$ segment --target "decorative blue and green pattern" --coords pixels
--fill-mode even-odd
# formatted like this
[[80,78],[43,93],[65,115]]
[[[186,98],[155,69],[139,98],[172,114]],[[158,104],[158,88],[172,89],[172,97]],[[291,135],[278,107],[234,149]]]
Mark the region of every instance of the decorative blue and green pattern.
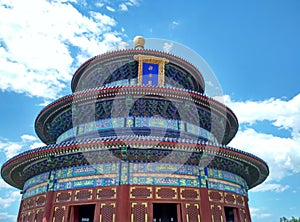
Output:
[[58,170],[54,172],[56,182],[54,183],[53,190],[64,190],[69,189],[89,187],[104,186],[114,186],[119,184],[119,163],[109,163],[107,164],[99,164],[83,166],[71,167]]
[[149,128],[161,128],[166,129],[177,130],[183,132],[187,132],[203,138],[213,142],[217,142],[217,141],[213,134],[205,129],[193,124],[178,120],[168,119],[153,117],[128,117],[126,118],[115,118],[101,119],[97,121],[93,122],[82,124],[67,131],[63,133],[58,137],[57,142],[58,143],[62,142],[66,140],[74,137],[83,135],[87,133],[95,132],[103,130],[111,130],[117,128],[135,127],[140,128],[144,127]]
[[247,195],[248,188],[245,180],[239,176],[229,172],[217,169],[196,166],[175,164],[161,163],[157,162],[153,163],[139,163],[118,162],[114,163],[110,163],[71,167],[56,170],[51,172],[51,176],[49,173],[44,173],[27,180],[24,187],[24,193],[23,198],[27,198],[50,190],[63,190],[81,188],[104,186],[116,186],[121,184],[142,185],[178,186],[199,187],[228,191],[243,195]]
[[45,172],[47,173],[43,173],[36,176],[27,180],[24,185],[23,190],[27,190],[30,187],[32,187],[38,184],[40,184],[48,181],[49,177],[49,172]]
[[159,163],[130,163],[129,166],[129,184],[136,184],[140,185],[144,184],[151,185],[157,185],[180,186],[185,186],[198,187],[200,186],[198,178],[200,174],[199,172],[199,168],[194,166],[175,164]]
[[245,180],[241,177],[235,174],[231,173],[230,172],[216,169],[208,168],[207,173],[208,171],[208,176],[209,178],[213,178],[220,179],[226,181],[231,182],[242,185],[243,187],[247,188],[247,184]]
[[112,174],[118,172],[119,166],[119,164],[117,163],[108,163],[106,164],[99,164],[82,166],[72,167],[65,168],[57,170],[56,169],[55,175],[55,179],[71,178],[84,176],[104,174]]
[[30,198],[29,197],[37,195],[43,193],[47,192],[47,186],[49,185],[39,185],[39,186],[31,188],[27,190],[25,190],[27,191],[23,194],[22,199]]

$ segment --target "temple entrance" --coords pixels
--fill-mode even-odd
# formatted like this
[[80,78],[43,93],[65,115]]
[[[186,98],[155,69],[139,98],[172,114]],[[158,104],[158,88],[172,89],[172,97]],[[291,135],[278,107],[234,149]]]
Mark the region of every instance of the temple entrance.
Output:
[[153,203],[153,222],[178,222],[178,221],[177,214],[178,216],[177,208],[177,204],[175,203]]
[[235,208],[231,207],[224,207],[226,222],[235,222]]
[[73,206],[73,221],[76,222],[93,222],[94,220],[95,204],[92,204],[88,205],[81,205]]

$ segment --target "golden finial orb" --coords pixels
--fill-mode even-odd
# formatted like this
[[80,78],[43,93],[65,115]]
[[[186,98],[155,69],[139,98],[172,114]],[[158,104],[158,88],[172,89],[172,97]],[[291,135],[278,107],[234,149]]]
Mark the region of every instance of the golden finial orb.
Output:
[[141,36],[136,36],[133,41],[134,43],[135,49],[144,49],[145,39]]

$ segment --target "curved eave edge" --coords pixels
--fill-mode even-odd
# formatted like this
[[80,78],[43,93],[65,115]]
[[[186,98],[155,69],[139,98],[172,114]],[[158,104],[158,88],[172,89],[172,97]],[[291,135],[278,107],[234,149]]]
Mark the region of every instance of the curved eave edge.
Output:
[[[25,166],[35,161],[43,159],[49,156],[57,156],[80,152],[86,152],[94,149],[95,146],[109,146],[109,148],[119,148],[124,145],[124,140],[116,140],[108,138],[104,138],[100,139],[86,139],[74,141],[63,142],[59,144],[53,144],[24,152],[14,157],[3,164],[1,168],[1,174],[4,180],[9,184],[17,188],[22,189],[21,185],[17,184],[10,176],[13,170],[21,165]],[[184,150],[189,151],[203,151],[217,155],[218,155],[248,163],[256,168],[259,173],[259,177],[254,183],[249,186],[250,189],[263,182],[267,177],[269,173],[269,169],[266,162],[252,154],[230,147],[209,143],[185,143],[182,141],[163,141],[158,143],[161,148],[171,146],[179,147]],[[125,140],[134,146],[145,145],[149,145],[158,144],[156,139],[148,140]],[[180,142],[179,146],[177,142]]]
[[81,101],[81,97],[83,99],[90,97],[92,100],[99,96],[99,92],[108,93],[111,91],[116,91],[117,95],[119,89],[131,91],[145,90],[156,91],[166,91],[163,93],[168,93],[172,92],[175,96],[177,93],[181,97],[192,97],[197,99],[207,101],[208,105],[215,109],[220,111],[225,114],[231,125],[227,128],[230,130],[228,139],[224,139],[222,143],[224,144],[228,144],[237,132],[238,128],[238,122],[237,118],[231,109],[225,105],[204,94],[195,91],[184,89],[177,88],[173,87],[161,87],[139,86],[116,86],[114,87],[99,87],[74,93],[63,97],[55,101],[47,106],[40,112],[35,121],[35,130],[40,139],[46,144],[55,143],[55,141],[50,141],[46,136],[44,130],[44,126],[45,122],[53,112],[59,113],[63,110],[67,109],[74,102],[76,103]]

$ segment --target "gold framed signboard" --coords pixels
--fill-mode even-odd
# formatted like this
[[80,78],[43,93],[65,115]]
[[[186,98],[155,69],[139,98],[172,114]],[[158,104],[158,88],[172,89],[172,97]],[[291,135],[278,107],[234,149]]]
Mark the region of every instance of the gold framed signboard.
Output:
[[140,55],[135,55],[134,58],[138,63],[138,85],[159,86],[164,86],[165,74],[165,64],[169,62],[169,60],[165,59],[166,58],[138,54]]

